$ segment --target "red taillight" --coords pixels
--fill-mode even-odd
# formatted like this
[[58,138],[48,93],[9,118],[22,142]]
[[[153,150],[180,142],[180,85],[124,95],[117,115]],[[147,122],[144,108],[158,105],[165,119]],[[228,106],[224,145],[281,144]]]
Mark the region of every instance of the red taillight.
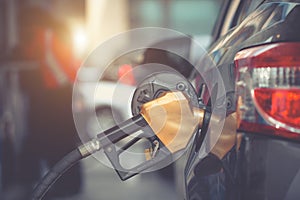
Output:
[[237,88],[237,111],[239,118],[240,130],[261,132],[266,133],[270,133],[281,136],[295,138],[295,133],[300,140],[300,43],[278,43],[267,45],[259,46],[243,50],[238,53],[235,58],[237,80],[236,84]]
[[268,115],[275,120],[283,123],[290,127],[294,127],[300,129],[300,89],[298,88],[284,89],[262,88],[254,89],[254,97],[257,102],[257,105]]

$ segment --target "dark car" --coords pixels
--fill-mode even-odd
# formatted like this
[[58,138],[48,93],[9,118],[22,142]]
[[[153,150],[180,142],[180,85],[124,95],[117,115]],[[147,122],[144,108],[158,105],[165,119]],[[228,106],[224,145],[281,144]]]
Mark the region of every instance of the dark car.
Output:
[[[300,85],[300,0],[226,0],[223,5],[214,32],[214,40],[208,52],[214,61],[222,76],[226,88],[227,116],[233,116],[238,128],[232,127],[232,132],[234,136],[233,144],[228,146],[223,137],[219,138],[221,154],[217,154],[212,151],[202,159],[196,162],[200,145],[196,137],[185,169],[186,195],[185,199],[190,200],[206,199],[213,200],[219,200],[223,199],[275,200],[284,199],[289,200],[300,199]],[[200,79],[198,85],[202,83]]]

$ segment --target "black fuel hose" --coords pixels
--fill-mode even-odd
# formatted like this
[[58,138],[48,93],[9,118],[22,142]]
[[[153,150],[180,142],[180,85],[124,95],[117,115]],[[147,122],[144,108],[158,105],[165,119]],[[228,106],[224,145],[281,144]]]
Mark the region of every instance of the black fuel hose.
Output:
[[33,191],[31,200],[41,200],[45,195],[54,183],[67,171],[79,161],[82,159],[87,157],[93,153],[101,149],[101,147],[99,141],[95,139],[87,143],[80,146],[68,154],[64,157],[51,168],[50,170],[37,185]]
[[144,126],[148,125],[144,118],[139,114],[107,130],[102,133],[98,134],[96,138],[80,146],[71,152],[61,159],[58,163],[53,166],[50,170],[42,179],[37,185],[34,190],[32,196],[32,200],[41,200],[45,195],[54,183],[67,171],[79,161],[84,158],[87,157],[93,153],[98,151],[102,148],[113,143],[115,143],[121,140],[129,135],[129,133],[133,133],[139,130]]

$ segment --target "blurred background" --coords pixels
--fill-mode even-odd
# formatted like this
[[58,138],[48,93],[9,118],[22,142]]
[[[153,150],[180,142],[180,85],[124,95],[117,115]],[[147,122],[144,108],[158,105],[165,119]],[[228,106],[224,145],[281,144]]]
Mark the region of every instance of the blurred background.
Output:
[[[205,48],[209,45],[213,29],[222,1],[216,0],[0,0],[0,197],[5,200],[16,199],[27,199],[32,188],[45,172],[65,154],[81,143],[75,127],[72,114],[72,88],[80,65],[93,49],[107,39],[112,36],[134,28],[153,27],[161,27],[173,29],[189,35],[195,39]],[[92,158],[88,158],[68,172],[53,188],[46,199],[150,199],[182,199],[183,186],[181,180],[184,164],[178,163],[160,171],[137,176],[125,182],[120,181],[115,172]],[[112,62],[111,66],[102,79],[105,91],[95,95],[95,111],[104,129],[115,125],[112,112],[119,113],[113,116],[120,121],[127,119],[131,106],[121,101],[113,107],[110,103],[112,96],[111,92],[120,74],[120,67],[124,68],[142,63],[145,58],[145,51],[138,51],[119,58]],[[85,98],[89,88],[88,78],[94,75],[93,71],[88,70],[78,78],[82,83],[82,93],[75,103],[75,108],[84,115],[84,109],[91,106],[92,100]],[[85,127],[87,133],[100,130],[95,130],[94,122],[89,120],[88,115]],[[126,91],[130,92],[134,90],[127,81]],[[96,62],[101,63],[101,58],[96,58]],[[127,42],[132,42],[130,37]]]

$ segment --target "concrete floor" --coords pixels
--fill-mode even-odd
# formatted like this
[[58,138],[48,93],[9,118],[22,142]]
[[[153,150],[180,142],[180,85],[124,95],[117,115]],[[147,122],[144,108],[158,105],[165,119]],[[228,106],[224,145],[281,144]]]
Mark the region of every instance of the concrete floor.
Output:
[[84,185],[81,193],[78,195],[66,198],[58,198],[54,200],[111,200],[120,200],[118,199],[127,200],[173,200],[177,199],[176,194],[175,187],[174,183],[171,182],[160,177],[157,172],[149,173],[138,175],[124,182],[120,180],[114,170],[105,166],[101,163],[100,163],[95,159],[91,157],[82,161],[84,171],[83,171],[85,179]]
[[[120,180],[118,176],[114,170],[107,167],[92,157],[90,157],[82,161],[84,181],[82,190],[80,194],[73,196],[62,198],[56,198],[50,200],[120,200],[118,199],[127,200],[174,200],[178,199],[176,194],[175,183],[165,178],[156,172],[141,174],[143,175],[138,175],[124,182]],[[0,192],[0,200],[24,200],[22,193],[23,188],[16,186],[3,193]]]

